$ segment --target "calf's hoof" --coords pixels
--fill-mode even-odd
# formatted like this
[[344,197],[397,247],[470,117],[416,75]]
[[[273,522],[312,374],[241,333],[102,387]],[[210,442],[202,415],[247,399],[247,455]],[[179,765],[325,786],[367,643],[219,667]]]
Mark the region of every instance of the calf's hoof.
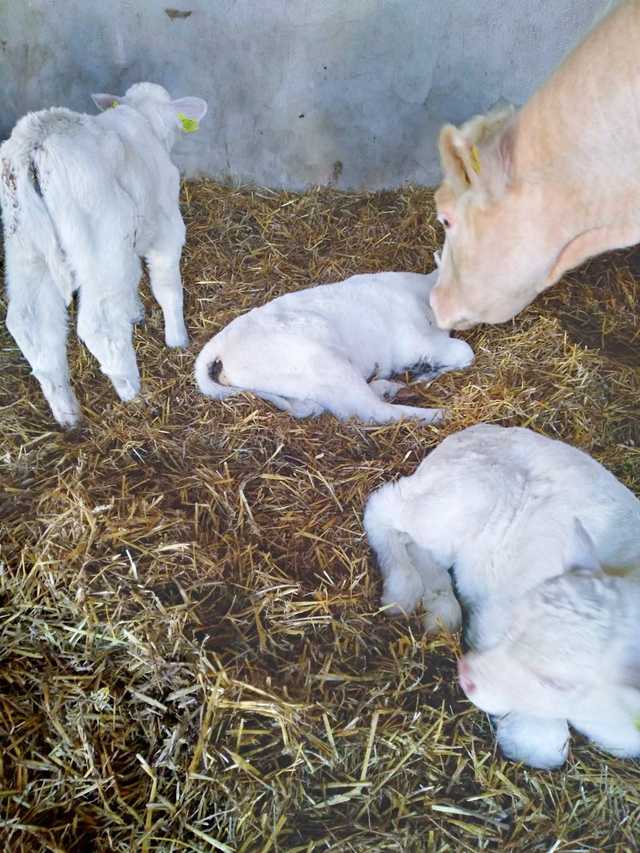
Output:
[[137,377],[133,379],[131,378],[119,376],[110,376],[111,381],[120,399],[124,402],[129,402],[133,400],[138,396],[140,389],[140,381]]
[[182,329],[174,330],[165,332],[165,343],[170,348],[186,348],[189,344],[189,338],[185,327]]

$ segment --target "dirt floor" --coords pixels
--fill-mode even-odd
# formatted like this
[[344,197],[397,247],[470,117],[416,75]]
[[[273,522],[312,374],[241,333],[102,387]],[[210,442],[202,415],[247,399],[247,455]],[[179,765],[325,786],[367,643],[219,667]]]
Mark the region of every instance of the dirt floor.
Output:
[[65,434],[56,427],[29,369],[2,323],[0,327],[0,549],[0,847],[7,851],[427,851],[463,850],[572,851],[637,849],[640,820],[640,762],[613,760],[574,737],[569,763],[563,772],[536,772],[504,761],[497,755],[487,719],[466,701],[454,678],[458,638],[424,639],[420,617],[394,620],[379,612],[380,581],[363,536],[361,514],[366,495],[383,481],[409,472],[444,436],[479,421],[526,426],[589,451],[640,495],[640,254],[607,255],[571,275],[510,324],[466,333],[478,357],[473,369],[443,377],[413,395],[416,405],[446,405],[451,415],[443,426],[341,424],[328,416],[302,423],[249,396],[218,404],[199,395],[191,378],[198,346],[236,315],[283,292],[369,270],[432,270],[432,252],[442,238],[428,189],[366,195],[325,190],[296,195],[199,183],[184,185],[183,206],[189,234],[183,264],[188,325],[194,343],[185,353],[165,349],[160,312],[143,285],[148,316],[134,334],[144,389],[142,401],[123,405],[71,330],[72,376],[86,420],[80,430]]

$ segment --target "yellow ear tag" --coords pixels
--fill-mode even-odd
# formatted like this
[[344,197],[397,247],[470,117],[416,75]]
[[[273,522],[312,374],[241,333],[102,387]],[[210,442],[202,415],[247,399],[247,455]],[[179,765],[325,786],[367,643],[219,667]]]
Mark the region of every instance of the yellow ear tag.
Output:
[[179,113],[178,118],[181,124],[183,131],[187,133],[191,133],[196,132],[199,128],[199,124],[197,120],[188,118],[184,113]]
[[479,153],[478,149],[476,145],[472,145],[471,150],[471,164],[475,172],[479,175],[481,171]]
[[111,108],[114,108],[118,106],[119,104],[119,102],[115,100],[111,102]]

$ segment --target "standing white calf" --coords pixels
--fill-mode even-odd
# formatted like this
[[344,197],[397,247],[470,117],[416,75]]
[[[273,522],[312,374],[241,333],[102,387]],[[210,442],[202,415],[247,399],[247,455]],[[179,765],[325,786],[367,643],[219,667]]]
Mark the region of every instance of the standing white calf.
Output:
[[7,326],[31,366],[57,421],[66,427],[76,423],[81,412],[70,384],[66,350],[67,324],[66,310],[75,291],[79,293],[78,332],[123,401],[132,399],[139,391],[140,381],[132,340],[132,324],[142,313],[138,293],[142,257],[147,263],[153,292],[163,311],[166,343],[170,346],[185,346],[188,342],[182,309],[183,302],[179,263],[186,230],[179,209],[179,174],[169,155],[179,131],[193,131],[208,108],[200,98],[172,99],[163,87],[149,83],[132,85],[124,97],[102,94],[92,96],[102,115],[90,116],[56,108],[26,115],[16,125],[9,140],[0,147],[0,202],[4,219],[6,277],[8,297]]
[[318,286],[282,296],[239,317],[210,340],[198,356],[195,368],[196,381],[202,393],[218,399],[249,390],[298,418],[316,415],[326,410],[343,420],[352,417],[381,424],[411,417],[429,423],[441,416],[441,410],[389,404],[403,384],[387,380],[388,376],[412,368],[425,381],[445,371],[469,366],[474,358],[469,344],[437,329],[428,302],[436,274],[388,273],[357,275],[339,283]]
[[[558,766],[566,759],[568,739],[567,719],[606,748],[623,755],[640,754],[640,732],[633,730],[632,706],[640,713],[640,643],[637,626],[640,615],[640,584],[635,580],[607,577],[599,570],[640,571],[640,502],[615,477],[584,452],[524,429],[477,425],[448,438],[426,458],[413,475],[382,486],[368,499],[363,522],[384,579],[383,601],[393,611],[410,612],[421,600],[425,608],[427,630],[460,628],[462,614],[452,586],[452,578],[466,617],[465,642],[473,651],[461,666],[461,681],[471,699],[488,712],[501,715],[496,725],[499,744],[507,756],[540,767]],[[618,724],[625,717],[626,729]]]

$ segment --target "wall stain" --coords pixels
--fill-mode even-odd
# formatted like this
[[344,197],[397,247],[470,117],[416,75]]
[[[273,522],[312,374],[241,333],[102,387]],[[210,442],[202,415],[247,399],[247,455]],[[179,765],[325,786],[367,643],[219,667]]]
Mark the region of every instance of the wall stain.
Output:
[[166,15],[173,21],[177,19],[186,19],[192,15],[192,10],[180,10],[172,8],[166,8],[165,11]]

